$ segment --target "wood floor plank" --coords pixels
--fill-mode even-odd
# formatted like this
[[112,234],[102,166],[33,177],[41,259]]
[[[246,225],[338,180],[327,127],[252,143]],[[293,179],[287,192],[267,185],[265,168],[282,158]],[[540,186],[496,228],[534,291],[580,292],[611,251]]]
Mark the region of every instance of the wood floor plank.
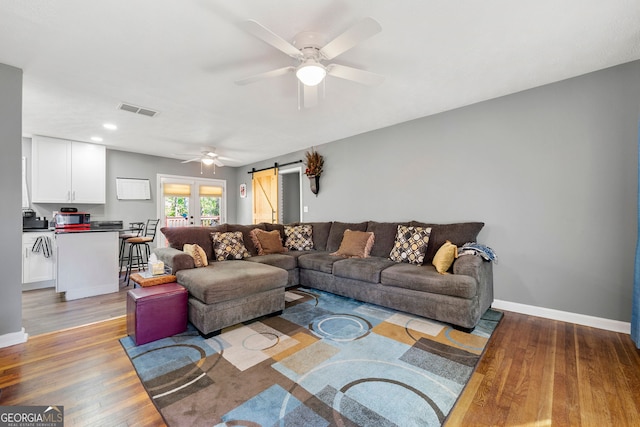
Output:
[[30,338],[28,342],[0,350],[0,405],[64,405],[66,426],[121,425],[164,426],[164,422],[142,386],[135,371],[118,340],[126,335],[126,318],[121,317],[97,324]]
[[474,386],[466,388],[445,424],[447,426],[640,426],[640,353],[628,335],[572,324],[506,312],[504,318],[491,339],[470,382]]
[[39,289],[22,292],[22,302],[23,326],[28,334],[32,336],[88,324],[117,317],[126,314],[126,295],[131,286],[127,287],[122,280],[119,285],[119,292],[68,301],[64,300],[63,294],[58,293],[52,288]]

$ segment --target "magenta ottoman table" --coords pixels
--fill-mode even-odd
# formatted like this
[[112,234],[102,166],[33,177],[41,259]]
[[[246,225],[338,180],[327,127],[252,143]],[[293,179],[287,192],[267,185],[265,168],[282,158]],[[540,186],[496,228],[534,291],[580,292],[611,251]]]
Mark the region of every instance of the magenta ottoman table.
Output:
[[138,346],[143,344],[180,333],[185,331],[187,326],[187,305],[188,293],[185,288],[176,283],[169,283],[150,287],[136,288],[128,291],[127,300],[127,332]]

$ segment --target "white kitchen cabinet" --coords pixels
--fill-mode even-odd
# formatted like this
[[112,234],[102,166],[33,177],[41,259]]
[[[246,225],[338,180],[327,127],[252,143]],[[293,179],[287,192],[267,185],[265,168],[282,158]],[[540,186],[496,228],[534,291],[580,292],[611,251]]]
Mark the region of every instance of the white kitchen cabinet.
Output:
[[73,203],[104,204],[106,200],[106,150],[104,146],[40,136],[34,136],[32,140],[32,202],[37,203]]
[[[56,263],[54,236],[53,232],[47,231],[41,232],[24,232],[22,238],[23,253],[22,266],[22,284],[46,281],[50,281],[55,279]],[[39,237],[49,237],[51,244],[51,251],[48,258],[43,249],[37,252],[32,251],[34,245]]]
[[57,271],[56,292],[65,292],[65,299],[70,300],[115,292],[119,291],[119,266],[118,262],[119,246],[119,231],[93,231],[91,232],[79,232],[59,233],[55,235],[57,250]]

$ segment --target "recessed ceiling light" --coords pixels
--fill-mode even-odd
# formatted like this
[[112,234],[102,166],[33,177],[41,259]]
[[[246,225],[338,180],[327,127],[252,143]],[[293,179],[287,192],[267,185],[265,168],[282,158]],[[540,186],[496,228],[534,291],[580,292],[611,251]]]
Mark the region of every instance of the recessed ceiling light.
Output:
[[112,130],[117,130],[117,126],[115,124],[109,123],[104,123],[103,126],[105,129]]
[[103,138],[98,136],[95,136],[91,137],[91,140],[95,142],[102,142],[103,140]]

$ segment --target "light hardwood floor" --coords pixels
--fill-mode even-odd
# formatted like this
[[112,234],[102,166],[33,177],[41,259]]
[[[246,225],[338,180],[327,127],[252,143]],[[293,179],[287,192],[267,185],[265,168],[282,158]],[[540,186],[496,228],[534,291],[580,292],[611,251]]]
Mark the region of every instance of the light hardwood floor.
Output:
[[[446,426],[640,426],[640,350],[636,349],[629,336],[571,324],[506,312],[469,383],[448,419]],[[0,405],[64,405],[66,426],[164,425],[163,421],[141,385],[131,364],[118,342],[126,333],[125,317],[117,318],[87,326],[32,337],[25,343],[0,350]]]
[[68,301],[63,300],[62,294],[56,293],[53,288],[49,288],[26,291],[22,292],[22,317],[24,330],[31,336],[56,331],[122,316],[126,314],[126,299],[127,291],[133,287],[133,282],[128,288],[122,280],[120,283],[119,292]]

